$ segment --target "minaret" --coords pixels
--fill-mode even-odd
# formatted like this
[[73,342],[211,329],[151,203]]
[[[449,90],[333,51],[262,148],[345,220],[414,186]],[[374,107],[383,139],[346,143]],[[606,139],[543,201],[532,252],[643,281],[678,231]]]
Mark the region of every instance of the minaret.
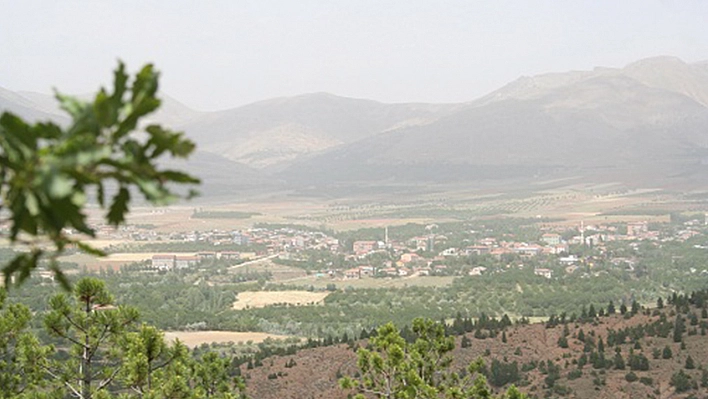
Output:
[[581,245],[585,246],[584,228],[584,221],[581,220],[580,232],[581,234]]
[[388,245],[388,240],[389,242],[388,235],[388,226],[386,226],[385,229],[384,243],[387,247]]

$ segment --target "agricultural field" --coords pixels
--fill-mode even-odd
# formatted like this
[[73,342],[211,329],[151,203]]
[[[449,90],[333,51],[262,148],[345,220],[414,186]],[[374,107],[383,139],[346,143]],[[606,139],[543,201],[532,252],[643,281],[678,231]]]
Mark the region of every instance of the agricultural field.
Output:
[[270,274],[272,282],[281,283],[279,282],[288,283],[291,281],[299,281],[308,277],[305,271],[300,268],[277,264],[269,260],[259,261],[249,262],[231,267],[230,272],[235,275],[253,273],[266,273]]
[[[88,271],[97,271],[102,269],[107,270],[119,270],[121,266],[150,260],[155,255],[160,254],[153,252],[141,252],[139,253],[112,253],[105,257],[99,258],[87,254],[79,253],[60,257],[58,261],[76,263],[80,269],[85,267]],[[194,255],[194,253],[180,253],[180,255]]]
[[[346,201],[330,201],[325,208],[310,208],[306,214],[286,217],[297,223],[323,225],[337,231],[343,231],[374,227],[393,226],[411,223],[425,224],[493,217],[536,217],[562,219],[567,223],[577,223],[581,220],[592,223],[637,220],[666,221],[666,216],[670,211],[695,209],[694,203],[687,209],[687,202],[675,194],[653,189],[634,190],[615,184],[592,185],[583,184],[533,190],[506,191],[502,194],[491,190],[473,190],[451,189],[453,191],[415,196],[414,200],[398,198],[362,198]],[[668,209],[665,213],[656,212],[658,208]]]
[[322,303],[326,297],[331,293],[327,292],[320,292],[298,291],[293,290],[291,291],[249,291],[238,293],[236,300],[231,307],[235,310],[240,310],[252,308],[261,308],[272,305],[281,304],[300,306],[318,304]]

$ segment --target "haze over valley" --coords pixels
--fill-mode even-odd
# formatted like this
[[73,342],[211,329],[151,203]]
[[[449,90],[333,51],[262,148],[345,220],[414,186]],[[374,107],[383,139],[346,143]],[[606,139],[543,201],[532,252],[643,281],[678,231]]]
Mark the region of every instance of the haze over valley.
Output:
[[[489,182],[525,185],[559,179],[620,183],[633,187],[704,187],[708,150],[708,63],[685,63],[676,57],[661,56],[636,61],[623,68],[596,68],[590,71],[557,72],[520,78],[480,98],[456,104],[383,103],[366,99],[352,99],[322,92],[271,99],[223,111],[198,112],[165,95],[163,107],[152,119],[184,132],[198,144],[199,152],[188,167],[208,183],[203,194],[236,192],[252,187],[276,191],[312,187],[363,187],[375,185],[400,186],[436,183],[472,184]],[[31,120],[53,119],[61,123],[67,121],[52,99],[39,93],[0,91],[1,106]]]

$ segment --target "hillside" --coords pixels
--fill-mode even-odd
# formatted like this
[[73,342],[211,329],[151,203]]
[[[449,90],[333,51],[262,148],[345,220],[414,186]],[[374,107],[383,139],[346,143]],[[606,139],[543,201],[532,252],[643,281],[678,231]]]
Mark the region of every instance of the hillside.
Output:
[[277,191],[283,186],[283,182],[248,166],[228,159],[213,153],[198,150],[192,154],[188,160],[166,160],[161,164],[176,169],[183,169],[201,179],[202,183],[198,189],[205,200],[228,200],[233,201],[237,194],[239,199],[244,196],[255,195],[265,192]]
[[366,139],[379,133],[402,126],[428,123],[455,106],[416,104],[385,104],[373,101],[347,98],[324,93],[315,93],[293,97],[268,100],[233,109],[206,114],[181,127],[189,134],[194,137],[203,149],[220,154],[228,158],[259,168],[281,168],[292,160],[344,144]]
[[14,113],[30,121],[53,120],[61,124],[69,119],[49,111],[42,105],[37,103],[31,99],[14,92],[4,89],[0,86],[0,112],[7,111]]
[[[191,173],[202,179],[201,192],[210,199],[226,197],[232,197],[236,193],[243,195],[257,194],[264,191],[278,190],[282,186],[282,182],[248,166],[223,157],[217,154],[206,152],[199,148],[187,161],[166,159],[162,162],[166,165],[178,169],[186,169]],[[63,111],[59,108],[57,100],[51,95],[31,92],[14,92],[0,88],[0,112],[7,110],[31,121],[42,121],[51,120],[60,124],[68,123],[68,119]],[[145,119],[144,124],[161,123],[167,126],[175,126],[180,123],[185,123],[199,117],[202,113],[190,109],[186,106],[168,96],[162,96],[162,105],[155,114]],[[79,95],[83,100],[88,100],[87,95]]]
[[[365,140],[347,145],[298,163],[280,176],[286,179],[306,179],[307,183],[325,182],[329,183],[394,179],[405,181],[468,181],[492,179],[580,176],[588,177],[620,173],[624,180],[638,172],[642,180],[656,182],[672,176],[703,171],[702,165],[708,144],[704,133],[708,127],[708,110],[703,104],[703,88],[708,91],[708,76],[701,68],[670,59],[659,59],[633,64],[622,70],[598,69],[594,71],[544,75],[532,78],[523,78],[426,125],[405,127],[376,136],[376,140]],[[684,68],[695,73],[684,75]]]
[[[515,325],[491,338],[474,338],[494,334],[488,330],[469,332],[456,338],[455,360],[452,369],[457,370],[479,357],[483,358],[489,370],[494,360],[508,366],[515,362],[519,378],[515,384],[534,397],[554,397],[611,399],[630,398],[671,398],[704,397],[708,392],[708,376],[702,369],[708,356],[705,332],[708,321],[700,307],[679,305],[660,309],[644,309],[636,314],[588,317],[582,321],[545,324]],[[249,390],[253,397],[265,399],[288,398],[346,398],[348,393],[336,387],[339,376],[356,374],[356,356],[350,343],[302,350],[292,356],[279,356],[263,359],[263,366],[252,369],[242,366],[241,371],[247,378]],[[671,380],[679,371],[689,376],[686,392],[678,392]],[[685,323],[685,331],[682,335],[683,344],[675,342],[673,337],[676,319],[676,310]],[[558,341],[566,335],[568,343],[567,348],[562,348]],[[685,368],[689,355],[694,362],[694,368]],[[490,382],[498,381],[503,382],[504,378],[488,375]],[[470,346],[462,347],[462,340],[469,340]],[[618,364],[617,351],[622,358],[622,364]],[[500,390],[508,384],[502,384],[495,388]],[[366,345],[363,340],[353,346]],[[695,315],[697,326],[691,321]],[[666,347],[671,353],[667,356]]]

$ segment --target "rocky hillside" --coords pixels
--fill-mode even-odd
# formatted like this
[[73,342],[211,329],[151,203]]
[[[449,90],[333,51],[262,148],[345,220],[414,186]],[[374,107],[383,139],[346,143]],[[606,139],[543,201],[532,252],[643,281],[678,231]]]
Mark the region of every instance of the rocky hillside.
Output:
[[[675,306],[639,310],[635,315],[629,309],[626,314],[591,316],[592,308],[586,316],[573,321],[557,319],[545,324],[517,325],[494,331],[483,329],[468,332],[456,338],[455,360],[452,369],[458,370],[481,356],[487,365],[489,382],[500,391],[512,382],[533,397],[556,397],[604,399],[639,398],[702,398],[708,395],[708,350],[706,331],[708,327],[705,298],[688,305],[689,299],[680,297]],[[253,397],[264,399],[289,398],[346,398],[349,393],[337,388],[337,380],[344,375],[355,375],[357,371],[354,348],[367,343],[359,342],[302,350],[295,355],[266,358],[262,366],[249,369],[242,367],[242,372],[247,378],[249,390]],[[684,326],[676,339],[676,317]]]

